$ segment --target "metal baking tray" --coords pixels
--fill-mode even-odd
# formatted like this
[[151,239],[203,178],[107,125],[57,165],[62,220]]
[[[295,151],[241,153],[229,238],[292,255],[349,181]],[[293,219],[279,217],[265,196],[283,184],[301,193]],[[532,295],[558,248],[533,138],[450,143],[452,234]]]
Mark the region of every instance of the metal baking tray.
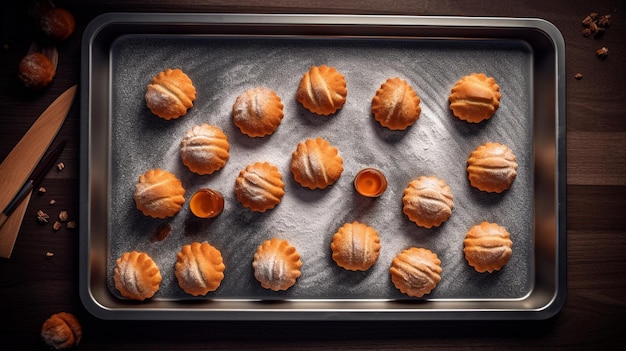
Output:
[[[83,36],[81,78],[80,295],[85,307],[95,316],[106,319],[299,320],[545,319],[557,314],[565,302],[566,289],[565,186],[565,93],[564,42],[557,28],[541,19],[383,16],[113,13],[97,17],[87,27]],[[173,267],[179,247],[194,241],[207,241],[221,251],[227,268],[220,288],[202,297],[187,296],[177,285]],[[308,190],[294,182],[288,166],[298,141],[321,136],[337,147],[344,160],[344,172],[337,183],[324,190]],[[402,212],[402,193],[410,180],[421,175],[437,175],[451,186],[455,204],[451,218],[438,228],[424,229],[410,222]],[[517,178],[509,190],[501,194],[487,194],[470,187],[465,170],[468,154],[487,140],[506,144],[515,152],[519,166]],[[251,258],[261,242],[275,236],[289,240],[302,255],[302,274],[295,286],[281,293],[263,289],[252,275]],[[180,213],[166,221],[145,217],[136,209],[132,197],[138,176],[150,168],[163,168],[178,175],[186,189],[186,202]],[[233,125],[231,111],[235,98],[245,89],[263,85],[276,91],[285,104],[285,117],[273,136],[248,138]],[[442,259],[442,280],[432,293],[418,299],[403,295],[392,285],[388,270],[394,255],[411,246],[430,248]],[[182,163],[177,150],[184,131],[201,122],[216,125],[227,133],[231,147],[229,160],[223,169],[209,176],[193,175]],[[501,104],[494,117],[477,125],[454,118],[446,100],[455,81],[474,71],[495,77],[502,92]],[[300,77],[313,65],[332,65],[347,77],[348,101],[337,114],[325,118],[311,114],[296,102],[295,93]],[[181,119],[165,121],[149,113],[143,98],[149,79],[166,68],[180,68],[190,76],[198,92],[194,107]],[[466,230],[482,221],[498,222],[512,233],[513,255],[503,270],[492,273],[476,273],[464,260],[462,246]],[[372,226],[380,233],[382,249],[378,262],[367,272],[349,272],[333,264],[329,246],[333,234],[344,223],[356,220]],[[370,111],[372,97],[385,79],[398,76],[410,83],[421,98],[421,118],[405,131],[390,131],[375,123]],[[240,169],[255,161],[269,161],[281,169],[286,195],[276,208],[261,214],[243,208],[234,197],[234,181]],[[116,257],[129,250],[146,251],[159,265],[163,279],[160,290],[149,301],[137,302],[121,298],[111,279]],[[197,220],[189,213],[188,200],[196,189],[207,186],[221,190],[227,202],[224,212],[213,220]],[[387,174],[389,189],[376,200],[359,196],[351,186],[355,173],[365,167],[377,167]],[[150,240],[162,223],[171,224],[172,232],[163,241]]]

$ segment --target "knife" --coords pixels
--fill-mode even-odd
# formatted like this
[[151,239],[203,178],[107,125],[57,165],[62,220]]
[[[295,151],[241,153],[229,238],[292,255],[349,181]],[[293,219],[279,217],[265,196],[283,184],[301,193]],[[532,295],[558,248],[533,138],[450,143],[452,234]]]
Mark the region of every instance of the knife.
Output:
[[2,227],[8,218],[26,196],[31,192],[33,188],[38,186],[49,171],[67,143],[65,139],[38,165],[29,178],[23,185],[11,201],[0,215],[0,228]]
[[[28,179],[57,134],[65,120],[75,97],[77,90],[76,84],[65,91],[48,106],[0,165],[0,208],[6,208]],[[16,207],[0,228],[0,257],[9,258],[12,252],[23,218],[27,203],[26,198],[32,194],[28,191],[24,198]]]

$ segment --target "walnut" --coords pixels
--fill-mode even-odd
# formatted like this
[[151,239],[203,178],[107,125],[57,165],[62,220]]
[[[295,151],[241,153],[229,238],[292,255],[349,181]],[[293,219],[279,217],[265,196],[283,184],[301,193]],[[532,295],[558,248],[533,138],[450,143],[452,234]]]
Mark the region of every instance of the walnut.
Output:
[[604,47],[600,48],[601,49],[596,50],[596,54],[598,57],[603,59],[607,57],[608,55],[608,48]]
[[62,222],[64,222],[68,220],[68,215],[67,211],[61,211],[58,216],[59,220]]
[[76,222],[74,221],[68,221],[66,225],[68,229],[72,229],[76,228]]
[[37,220],[41,223],[48,223],[49,215],[42,211],[43,210],[38,210],[36,216],[37,214]]
[[59,221],[55,221],[55,223],[53,225],[53,229],[54,231],[58,231],[61,227],[62,226],[60,222]]

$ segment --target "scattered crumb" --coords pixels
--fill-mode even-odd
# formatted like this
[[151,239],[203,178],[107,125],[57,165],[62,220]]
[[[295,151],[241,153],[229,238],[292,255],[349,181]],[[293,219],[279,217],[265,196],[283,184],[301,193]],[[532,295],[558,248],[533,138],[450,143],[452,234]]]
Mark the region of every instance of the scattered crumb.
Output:
[[76,222],[74,221],[68,221],[66,225],[68,229],[72,229],[76,228]]
[[574,76],[575,79],[579,80],[583,78],[583,77],[582,73],[576,73]]
[[45,255],[47,259],[49,259],[53,257],[54,255],[54,253],[50,252],[46,252],[46,253]]
[[596,54],[598,57],[603,59],[607,57],[608,55],[608,48],[604,47],[600,48],[601,49],[596,50]]
[[42,194],[46,193],[46,188],[44,187],[40,187],[38,190],[39,193]]
[[54,205],[56,202],[56,200],[55,199],[51,199],[49,202],[50,205]]

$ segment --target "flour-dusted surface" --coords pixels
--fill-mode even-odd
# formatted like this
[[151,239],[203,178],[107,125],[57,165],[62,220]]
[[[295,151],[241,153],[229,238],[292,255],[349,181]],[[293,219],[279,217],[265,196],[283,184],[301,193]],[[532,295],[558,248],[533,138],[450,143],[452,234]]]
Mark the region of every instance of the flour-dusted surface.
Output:
[[[160,268],[164,280],[154,299],[393,299],[409,298],[394,287],[389,274],[390,261],[401,251],[412,246],[429,248],[442,260],[441,282],[425,299],[465,299],[522,298],[530,292],[534,279],[533,177],[531,96],[532,52],[523,41],[387,40],[262,38],[132,35],[120,37],[111,48],[111,150],[107,282],[112,293],[120,297],[113,285],[114,260],[128,250],[148,252]],[[192,297],[178,287],[174,273],[175,256],[182,246],[195,241],[207,241],[221,251],[226,267],[221,287],[203,297]],[[338,148],[345,164],[341,179],[324,190],[308,190],[294,181],[289,168],[292,153],[301,140],[322,137]],[[417,226],[402,213],[402,194],[409,181],[422,175],[434,175],[446,181],[455,197],[451,218],[438,228],[426,229]],[[511,188],[502,194],[483,193],[471,187],[467,178],[467,157],[478,145],[488,141],[506,144],[518,158],[518,175]],[[448,106],[449,89],[464,75],[479,71],[495,78],[502,92],[501,105],[491,120],[471,125],[454,117]],[[178,175],[186,189],[186,202],[181,212],[166,221],[149,218],[136,209],[133,195],[138,176],[151,168],[161,168]],[[292,288],[280,293],[264,289],[254,277],[251,262],[260,243],[275,236],[289,241],[301,253],[302,275]],[[241,133],[232,121],[232,107],[237,95],[259,85],[275,90],[284,103],[285,116],[273,135],[253,139]],[[178,148],[186,130],[201,122],[218,126],[229,136],[230,158],[222,169],[210,175],[195,175],[182,164]],[[490,274],[475,272],[463,258],[463,240],[468,228],[483,221],[497,222],[511,233],[513,256],[501,271]],[[192,79],[198,93],[193,107],[181,119],[166,121],[152,114],[146,107],[144,97],[150,78],[167,68],[180,68]],[[312,65],[331,65],[345,76],[348,89],[347,102],[336,114],[326,117],[310,113],[296,101],[295,94],[300,78]],[[394,76],[407,80],[421,98],[421,117],[405,131],[391,131],[378,125],[370,112],[372,98],[382,83]],[[371,226],[381,235],[380,260],[366,272],[347,271],[333,263],[330,245],[333,234],[345,223],[356,220]],[[255,161],[274,163],[282,173],[286,193],[278,206],[262,214],[242,207],[235,198],[234,185],[238,172]],[[192,193],[203,186],[218,189],[225,196],[225,211],[214,219],[195,219],[187,206]],[[376,167],[386,174],[389,184],[386,192],[377,199],[364,198],[353,191],[353,177],[363,167]],[[172,233],[162,241],[150,241],[159,224],[171,223]]]

